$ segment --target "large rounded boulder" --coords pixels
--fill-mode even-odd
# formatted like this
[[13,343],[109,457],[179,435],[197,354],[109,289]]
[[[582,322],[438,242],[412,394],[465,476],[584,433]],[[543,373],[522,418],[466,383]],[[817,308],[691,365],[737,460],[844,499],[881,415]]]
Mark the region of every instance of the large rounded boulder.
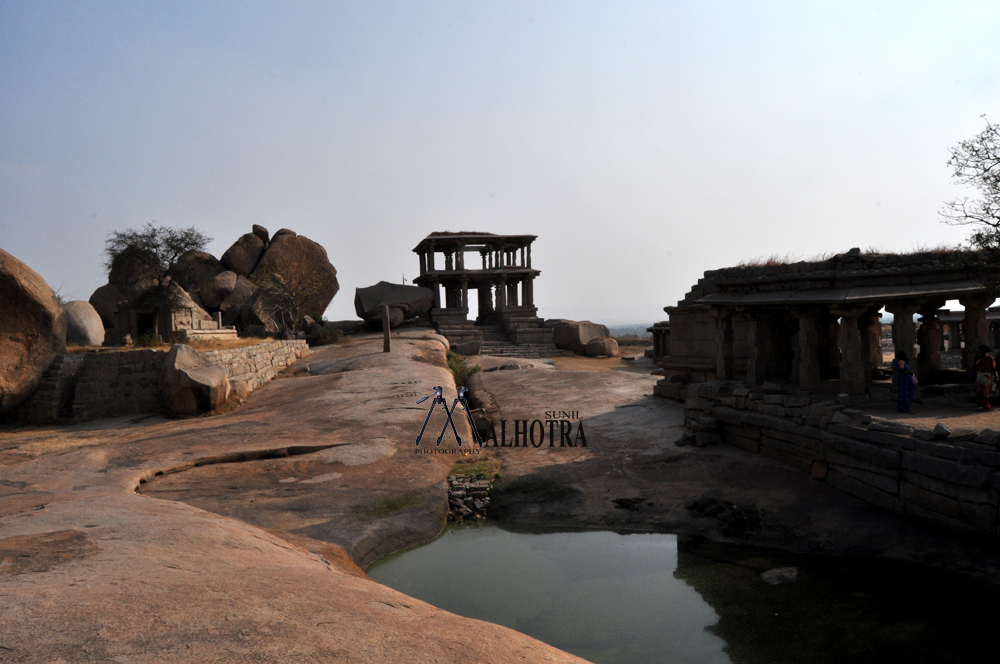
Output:
[[314,241],[282,228],[272,238],[270,243],[251,274],[251,280],[259,284],[267,283],[280,276],[283,287],[290,295],[295,309],[292,315],[296,318],[308,316],[319,320],[339,289],[336,270],[329,260],[325,249]]
[[606,326],[585,321],[574,321],[562,319],[552,321],[547,321],[545,325],[553,327],[553,340],[557,348],[570,350],[579,355],[588,355],[587,348],[588,343],[597,339],[610,338],[610,331]]
[[66,315],[66,343],[88,346],[100,346],[104,343],[105,328],[101,317],[90,302],[77,300],[64,303],[63,308]]
[[354,302],[357,315],[373,327],[381,327],[383,307],[388,306],[390,310],[390,326],[395,327],[404,321],[422,316],[429,311],[433,304],[434,295],[432,290],[423,287],[403,285],[381,281],[375,285],[357,289]]
[[94,308],[100,317],[105,329],[111,329],[115,326],[114,317],[118,310],[118,305],[122,298],[121,288],[118,284],[109,283],[96,289],[89,299],[89,302]]
[[45,280],[25,264],[0,248],[0,414],[7,412],[24,402],[39,386],[45,373],[57,355],[65,351],[66,317]]
[[251,232],[240,237],[221,257],[221,262],[225,270],[234,271],[238,276],[248,277],[253,272],[265,250],[267,244],[259,237]]
[[168,353],[161,368],[158,384],[158,394],[162,405],[169,414],[176,416],[189,416],[209,412],[222,406],[230,398],[231,386],[224,367],[212,363],[199,353],[188,346],[176,343]]

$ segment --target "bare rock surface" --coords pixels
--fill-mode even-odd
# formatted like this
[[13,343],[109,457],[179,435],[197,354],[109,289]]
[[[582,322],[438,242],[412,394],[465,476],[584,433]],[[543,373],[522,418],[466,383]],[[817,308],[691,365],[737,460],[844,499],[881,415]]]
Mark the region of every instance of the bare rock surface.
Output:
[[212,364],[202,355],[190,347],[175,343],[164,359],[159,378],[158,393],[161,402],[168,412],[174,415],[187,416],[210,412],[222,406],[230,398],[231,386],[224,368],[220,365]]
[[46,371],[57,355],[64,350],[66,337],[66,317],[45,280],[27,265],[0,248],[0,414],[7,412],[25,401],[39,386]]
[[[216,417],[171,421],[160,418],[119,419],[56,429],[0,430],[0,597],[0,643],[3,661],[104,663],[110,661],[179,662],[233,661],[302,662],[580,662],[584,661],[504,627],[455,616],[370,581],[358,567],[385,553],[432,537],[443,526],[447,509],[446,477],[453,459],[413,454],[413,439],[427,411],[412,402],[439,384],[453,397],[442,344],[428,339],[394,339],[393,353],[381,354],[381,335],[359,335],[344,345],[329,346],[289,368],[283,376],[251,394],[242,408]],[[317,362],[354,363],[356,369],[308,375],[306,367]]]
[[256,266],[265,249],[265,242],[252,232],[241,236],[221,257],[221,262],[225,269],[235,272],[239,276],[248,277]]
[[89,346],[100,346],[104,343],[105,329],[101,317],[93,306],[88,301],[74,300],[64,304],[63,309],[66,315],[66,339],[67,343]]

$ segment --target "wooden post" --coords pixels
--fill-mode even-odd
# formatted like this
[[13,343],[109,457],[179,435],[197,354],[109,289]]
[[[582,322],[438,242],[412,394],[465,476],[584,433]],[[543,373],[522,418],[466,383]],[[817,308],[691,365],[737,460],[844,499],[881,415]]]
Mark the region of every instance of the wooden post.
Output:
[[388,305],[383,305],[382,319],[383,327],[384,339],[383,352],[391,352],[390,328],[389,315],[389,309]]

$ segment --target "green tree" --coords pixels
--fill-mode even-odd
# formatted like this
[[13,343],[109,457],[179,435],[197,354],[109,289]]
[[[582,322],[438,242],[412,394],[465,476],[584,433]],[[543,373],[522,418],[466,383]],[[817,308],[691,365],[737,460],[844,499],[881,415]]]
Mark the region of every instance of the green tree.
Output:
[[199,284],[212,275],[200,273],[201,267],[190,263],[179,265],[179,258],[191,251],[202,251],[212,239],[192,227],[185,229],[176,229],[149,222],[139,229],[110,232],[105,244],[106,266],[110,278],[117,274],[126,285],[125,295],[132,307],[174,311],[178,307],[175,284]]

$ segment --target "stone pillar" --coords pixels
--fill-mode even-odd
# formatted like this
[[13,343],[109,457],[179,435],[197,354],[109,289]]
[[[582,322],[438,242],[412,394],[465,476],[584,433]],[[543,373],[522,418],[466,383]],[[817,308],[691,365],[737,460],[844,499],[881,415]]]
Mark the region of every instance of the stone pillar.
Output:
[[527,268],[531,268],[531,246],[530,243],[527,247],[527,259],[526,266]]
[[533,301],[533,278],[529,278],[524,282],[527,286],[527,295],[525,299],[524,306],[530,307],[534,306]]
[[767,378],[766,324],[762,312],[752,311],[743,312],[749,323],[747,341],[749,351],[746,382],[751,385],[761,385]]
[[455,270],[464,270],[464,247],[460,247],[456,250],[455,257]]
[[487,253],[485,251],[481,251],[482,269],[484,270],[488,269],[487,257]]
[[864,309],[847,309],[835,308],[832,314],[841,316],[838,343],[840,351],[840,385],[841,392],[854,396],[863,395],[865,391],[865,371],[866,363],[862,353],[862,339],[858,319],[868,312]]
[[453,271],[454,269],[453,254],[449,252],[445,254],[445,270],[449,271]]
[[720,380],[732,380],[734,376],[734,364],[732,310],[720,307],[711,309],[709,313],[715,320],[716,332],[715,336],[716,344],[716,378]]
[[936,314],[939,309],[945,305],[944,301],[925,303],[920,308],[920,326],[917,332],[918,343],[920,348],[916,366],[918,377],[922,374],[928,374],[941,369],[941,359],[940,354],[943,344],[942,325]]
[[508,289],[507,300],[509,307],[518,307],[518,284],[516,281],[508,284]]
[[422,276],[426,274],[426,253],[421,251],[418,255],[419,257],[419,265],[420,275]]
[[919,306],[911,302],[897,302],[886,305],[886,309],[894,316],[892,327],[893,342],[896,356],[901,352],[905,352],[910,364],[915,360],[914,349],[916,342],[916,326],[913,317]]
[[988,323],[986,317],[986,308],[992,304],[995,298],[977,292],[958,299],[965,309],[965,315],[963,319],[963,325],[965,345],[962,351],[963,368],[967,370],[972,369],[975,362],[978,346],[982,344],[988,344]]
[[870,387],[873,380],[874,370],[882,366],[883,361],[881,343],[881,327],[880,314],[877,307],[868,309],[859,319],[859,329],[861,337],[862,351],[862,356],[865,366],[865,386]]
[[496,307],[499,312],[507,307],[507,301],[506,297],[507,293],[507,285],[505,279],[501,279],[496,286]]
[[492,290],[490,286],[479,286],[477,289],[478,293],[479,311],[480,316],[493,312],[493,303]]
[[468,292],[468,279],[463,279],[461,283],[462,283],[461,296],[461,307],[465,309],[469,309]]
[[434,294],[433,307],[437,309],[441,308],[440,291],[440,287],[439,282],[435,281],[431,283],[431,288]]
[[428,270],[431,271],[435,270],[435,251],[433,243],[429,245],[427,257],[428,255]]
[[815,310],[800,310],[794,312],[798,317],[799,321],[798,344],[798,364],[799,384],[802,389],[810,390],[818,388],[820,381],[819,340],[819,312]]

